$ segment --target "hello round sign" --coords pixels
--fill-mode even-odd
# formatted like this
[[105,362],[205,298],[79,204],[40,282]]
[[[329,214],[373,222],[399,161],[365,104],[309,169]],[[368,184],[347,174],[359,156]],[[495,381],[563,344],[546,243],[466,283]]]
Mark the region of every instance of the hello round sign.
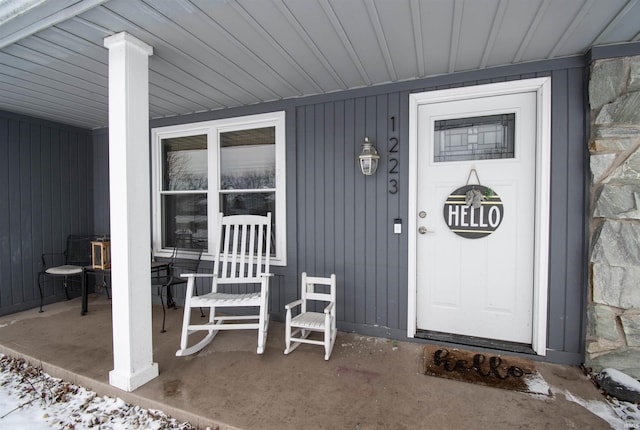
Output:
[[466,185],[453,191],[445,201],[443,212],[445,222],[452,231],[462,237],[472,239],[482,238],[491,234],[499,227],[503,219],[504,211],[501,199],[491,188],[480,185]]

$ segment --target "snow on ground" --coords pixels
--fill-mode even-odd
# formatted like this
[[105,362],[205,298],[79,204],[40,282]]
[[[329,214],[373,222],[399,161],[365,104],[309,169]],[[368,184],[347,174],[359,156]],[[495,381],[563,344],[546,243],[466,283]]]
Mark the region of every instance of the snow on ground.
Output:
[[612,429],[618,430],[631,429],[640,429],[640,406],[632,403],[622,402],[614,398],[604,401],[600,401],[592,400],[588,401],[580,398],[567,391],[555,393],[558,394],[563,394],[567,400],[578,404],[609,423]]
[[25,429],[36,430],[57,428],[62,429],[136,429],[196,429],[190,423],[178,421],[157,410],[149,410],[128,404],[120,399],[105,396],[99,397],[96,393],[50,376],[40,369],[27,364],[24,360],[14,359],[0,354],[0,429]]
[[531,377],[526,379],[525,381],[527,385],[529,392],[535,395],[537,394],[545,396],[549,395],[551,390],[549,385],[539,373],[535,372],[535,374]]

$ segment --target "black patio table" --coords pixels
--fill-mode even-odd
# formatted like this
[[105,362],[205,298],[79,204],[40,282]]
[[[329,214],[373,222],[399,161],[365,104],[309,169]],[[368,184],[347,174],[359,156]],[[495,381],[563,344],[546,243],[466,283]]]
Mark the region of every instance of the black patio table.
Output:
[[[88,276],[102,276],[111,278],[111,269],[104,269],[89,267],[84,269],[84,277],[82,285],[82,307],[81,314],[84,315],[88,312]],[[152,261],[151,264],[151,277],[158,277],[164,271],[168,277],[169,266],[169,262]],[[167,294],[172,294],[169,290]]]

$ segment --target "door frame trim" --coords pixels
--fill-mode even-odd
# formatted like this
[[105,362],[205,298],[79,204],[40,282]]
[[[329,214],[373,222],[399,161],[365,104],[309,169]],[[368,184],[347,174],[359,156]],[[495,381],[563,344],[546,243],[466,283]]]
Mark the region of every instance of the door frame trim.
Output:
[[407,336],[411,338],[415,337],[417,316],[417,269],[416,265],[417,241],[417,176],[418,162],[417,158],[418,138],[418,109],[420,105],[527,92],[536,92],[536,148],[535,187],[534,242],[534,269],[532,339],[532,349],[539,355],[546,356],[547,342],[547,308],[548,296],[549,248],[551,153],[551,77],[545,77],[465,87],[409,94],[409,168],[408,241],[408,283]]

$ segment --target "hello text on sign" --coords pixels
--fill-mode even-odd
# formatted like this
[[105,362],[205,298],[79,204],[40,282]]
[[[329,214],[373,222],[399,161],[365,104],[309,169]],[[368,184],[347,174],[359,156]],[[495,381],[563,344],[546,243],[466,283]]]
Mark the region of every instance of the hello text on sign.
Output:
[[494,191],[487,187],[480,185],[467,185],[457,189],[446,200],[443,210],[443,214],[445,222],[450,229],[455,233],[463,237],[473,239],[484,237],[494,232],[500,225],[502,221],[504,213],[504,209],[500,198]]

